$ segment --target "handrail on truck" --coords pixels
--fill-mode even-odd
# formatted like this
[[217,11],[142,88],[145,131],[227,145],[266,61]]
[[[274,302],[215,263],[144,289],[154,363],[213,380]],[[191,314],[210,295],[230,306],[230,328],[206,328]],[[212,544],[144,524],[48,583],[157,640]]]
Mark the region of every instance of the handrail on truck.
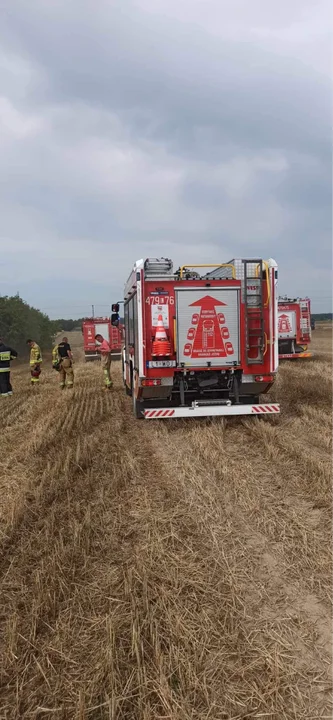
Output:
[[219,268],[226,267],[231,268],[232,272],[232,278],[236,280],[235,269],[234,265],[228,263],[226,264],[201,264],[187,265],[183,265],[180,269],[180,279],[184,278],[183,277],[183,272],[192,268]]
[[[262,259],[262,263],[264,266],[266,276],[267,290],[267,298],[264,304],[264,307],[268,307],[270,303],[271,293],[270,281],[269,272],[269,266],[267,261],[263,260]],[[259,275],[259,271],[260,265],[258,264],[256,268],[256,277],[260,276]]]

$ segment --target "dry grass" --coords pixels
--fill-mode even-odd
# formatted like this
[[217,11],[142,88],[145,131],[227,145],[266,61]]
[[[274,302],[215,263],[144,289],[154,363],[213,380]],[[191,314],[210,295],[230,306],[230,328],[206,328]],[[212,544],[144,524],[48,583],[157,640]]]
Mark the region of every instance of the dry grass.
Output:
[[74,394],[58,392],[56,373],[44,372],[39,394],[30,394],[27,370],[19,367],[14,375],[16,395],[5,403],[9,413],[1,416],[0,531],[1,663],[0,718],[116,720],[298,720],[331,717],[330,693],[331,501],[331,435],[330,384],[331,332],[318,330],[313,337],[320,354],[310,362],[283,365],[275,392],[284,407],[279,419],[137,423],[131,416],[131,402],[124,396],[118,369],[114,369],[115,388],[111,395],[102,391],[99,364],[77,364]]

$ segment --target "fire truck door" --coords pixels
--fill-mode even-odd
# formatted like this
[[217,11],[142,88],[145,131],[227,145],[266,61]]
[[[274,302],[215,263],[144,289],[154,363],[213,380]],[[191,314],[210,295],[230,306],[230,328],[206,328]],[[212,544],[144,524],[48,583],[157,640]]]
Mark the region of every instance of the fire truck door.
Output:
[[201,367],[208,364],[213,367],[229,366],[239,362],[239,288],[180,288],[176,290],[177,355],[177,364],[194,367]]
[[95,335],[99,334],[103,336],[103,338],[109,341],[109,324],[107,323],[95,323]]
[[296,337],[296,315],[295,311],[278,311],[278,334],[280,339],[287,339]]

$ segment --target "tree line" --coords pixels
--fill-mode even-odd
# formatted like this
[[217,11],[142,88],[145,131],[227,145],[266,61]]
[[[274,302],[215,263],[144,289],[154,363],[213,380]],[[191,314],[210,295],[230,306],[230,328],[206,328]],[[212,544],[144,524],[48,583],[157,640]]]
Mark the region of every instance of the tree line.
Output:
[[58,320],[52,321],[48,316],[37,309],[31,306],[19,297],[19,295],[13,296],[0,296],[0,336],[4,338],[5,342],[14,348],[20,354],[27,354],[26,340],[31,339],[37,342],[43,351],[51,348],[55,336],[61,327]]
[[325,321],[332,320],[333,316],[333,314],[331,313],[314,313],[316,314],[312,314],[311,317],[314,321]]
[[[56,321],[60,330],[67,332],[70,332],[74,330],[81,330],[83,321],[87,318],[81,318],[77,319],[60,319]],[[123,324],[124,320],[121,316],[119,322]]]
[[78,319],[60,319],[56,321],[58,325],[59,330],[62,330],[66,332],[70,332],[74,330],[81,329],[84,318],[80,318]]

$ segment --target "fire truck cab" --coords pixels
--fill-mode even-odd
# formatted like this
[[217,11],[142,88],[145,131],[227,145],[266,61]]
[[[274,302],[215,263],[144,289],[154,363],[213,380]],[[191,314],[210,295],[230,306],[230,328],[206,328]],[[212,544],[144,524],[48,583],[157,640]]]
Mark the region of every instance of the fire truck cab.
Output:
[[312,331],[310,299],[306,298],[302,299],[298,298],[292,299],[285,297],[280,297],[278,301],[278,326],[279,348],[279,359],[295,359],[308,358],[312,357],[309,347],[311,340],[311,329]]
[[274,260],[250,259],[236,259],[224,264],[191,266],[184,266],[175,271],[171,260],[163,258],[151,258],[136,262],[125,286],[124,299],[124,318],[123,379],[127,394],[132,397],[134,414],[137,418],[154,419],[207,416],[252,415],[275,414],[280,412],[279,404],[272,402],[260,402],[259,397],[267,392],[274,382],[278,365],[277,305],[277,265]]

